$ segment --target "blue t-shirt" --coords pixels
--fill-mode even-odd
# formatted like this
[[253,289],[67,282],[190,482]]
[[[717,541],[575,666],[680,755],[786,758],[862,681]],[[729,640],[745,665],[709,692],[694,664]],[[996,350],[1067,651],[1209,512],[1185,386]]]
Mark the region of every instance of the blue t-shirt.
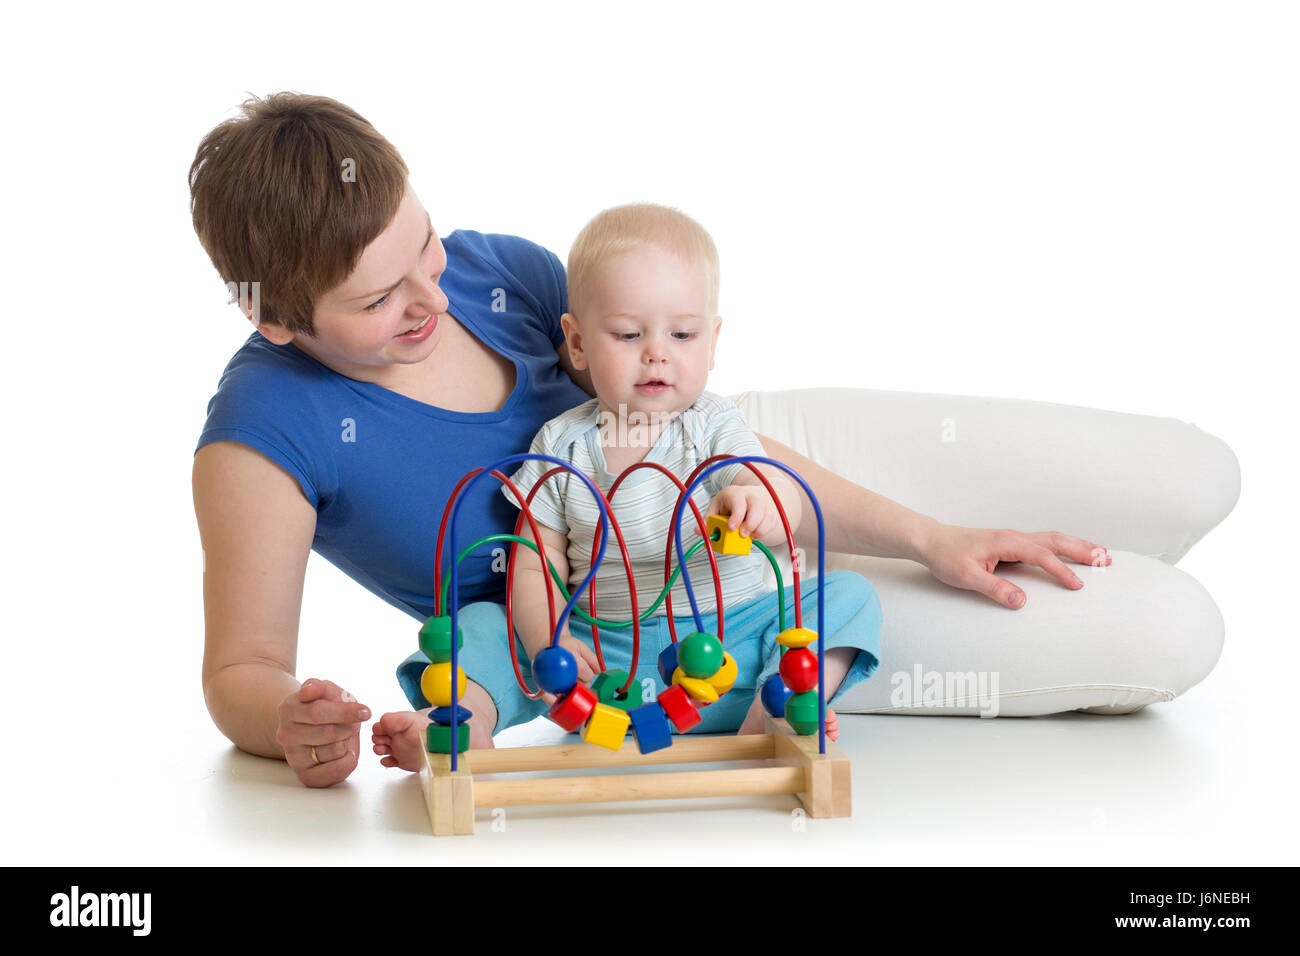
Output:
[[[522,238],[457,229],[442,240],[448,262],[439,284],[450,301],[449,312],[475,337],[516,365],[516,387],[501,410],[479,414],[445,410],[407,397],[376,384],[352,380],[329,369],[291,344],[277,347],[255,331],[231,359],[221,378],[196,449],[215,441],[235,441],[257,450],[294,477],[318,513],[313,549],[384,600],[422,620],[433,613],[435,545],[441,516],[453,487],[468,472],[508,455],[524,453],[543,422],[590,398],[559,366],[556,349],[564,340],[560,319],[568,305],[564,267],[553,253]],[[456,545],[459,550],[486,534],[512,532],[518,512],[498,491],[497,480],[484,477],[459,510]],[[460,605],[479,600],[504,601],[506,575],[492,553],[507,542],[481,546],[458,567]],[[444,575],[451,551],[450,528],[444,547]]]

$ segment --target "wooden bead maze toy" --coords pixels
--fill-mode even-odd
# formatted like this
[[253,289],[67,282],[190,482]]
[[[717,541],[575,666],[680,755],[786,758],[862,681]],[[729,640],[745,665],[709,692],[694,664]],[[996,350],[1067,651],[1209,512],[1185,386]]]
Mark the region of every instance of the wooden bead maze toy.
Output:
[[[467,473],[453,489],[439,529],[434,573],[440,582],[434,613],[419,630],[419,647],[430,661],[421,679],[422,692],[433,706],[426,734],[421,777],[434,835],[474,833],[474,809],[482,807],[794,793],[810,817],[851,816],[850,762],[825,733],[825,653],[818,635],[824,620],[825,530],[820,506],[807,483],[784,463],[760,456],[717,455],[700,464],[685,484],[660,464],[642,461],[623,471],[604,496],[591,479],[558,458],[522,453]],[[511,659],[522,692],[531,699],[554,694],[548,717],[569,732],[581,731],[583,743],[469,751],[468,724],[472,712],[459,704],[467,679],[458,662],[463,637],[457,624],[459,562],[483,543],[510,541],[506,609]],[[757,544],[776,572],[781,652],[779,673],[767,678],[759,692],[766,714],[766,733],[741,736],[682,736],[703,720],[700,711],[728,693],[737,678],[736,661],[724,649],[724,613],[716,554],[748,554]],[[658,470],[680,489],[664,563],[665,585],[651,608],[640,614],[629,554],[609,504],[623,479],[642,467]],[[703,516],[690,494],[713,470],[735,463],[745,464],[765,486],[780,514],[793,564],[794,627],[787,627],[781,569],[769,548],[728,529],[725,515]],[[585,483],[601,510],[590,571],[572,595],[539,545],[542,539],[528,505],[546,481],[565,470]],[[537,690],[527,688],[518,660],[511,601],[515,552],[520,544],[534,550],[568,601],[557,617],[553,592],[547,589],[551,642],[532,661]],[[803,627],[799,569],[792,530],[777,495],[755,462],[782,469],[801,485],[812,503],[818,523],[817,631]],[[474,485],[489,475],[509,487],[520,505],[514,534],[489,535],[456,552],[457,511]],[[627,573],[633,616],[628,622],[596,619],[594,595],[589,594],[589,613],[575,607],[579,597],[589,588],[605,555],[608,527],[613,529]],[[659,656],[658,671],[668,689],[645,702],[637,675],[641,623],[663,603],[672,642]],[[482,776],[535,771],[631,767],[764,760],[760,767],[514,779],[486,779]],[[601,672],[589,687],[578,680],[576,659],[558,640],[570,612],[589,622]],[[686,564],[706,544],[717,600],[717,636],[705,632]],[[632,628],[631,662],[627,671],[605,669],[598,627]],[[557,465],[542,475],[525,498],[500,469],[526,459],[541,459]],[[671,608],[671,588],[680,573],[698,629],[679,641]],[[681,517],[688,503],[703,537],[683,554]],[[452,559],[445,576],[441,568],[444,538],[449,529]],[[519,535],[526,520],[538,545]],[[630,731],[637,749],[623,747]]]

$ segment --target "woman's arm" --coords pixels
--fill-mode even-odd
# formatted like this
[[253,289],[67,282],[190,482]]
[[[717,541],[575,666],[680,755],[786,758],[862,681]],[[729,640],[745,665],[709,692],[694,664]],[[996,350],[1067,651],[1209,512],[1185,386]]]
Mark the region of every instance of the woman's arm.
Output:
[[[1025,563],[1040,566],[1074,591],[1084,584],[1057,556],[1062,555],[1076,562],[1104,566],[1111,562],[1105,548],[1090,541],[1052,531],[1027,534],[1011,530],[977,529],[945,524],[909,509],[837,475],[771,438],[757,435],[769,457],[782,461],[800,474],[817,495],[823,513],[828,551],[914,560],[928,567],[935,577],[951,586],[978,591],[1010,609],[1022,608],[1028,598],[1020,588],[992,573],[999,563]],[[797,545],[807,552],[817,548],[818,527],[806,494],[800,485],[798,496],[808,511],[795,536]]]
[[[821,506],[826,528],[826,551],[862,554],[921,561],[922,544],[939,524],[936,520],[909,509],[837,475],[783,444],[763,435],[757,435],[768,455],[788,465],[801,475],[813,489]],[[818,534],[815,512],[803,487],[795,482],[804,517],[795,535],[796,544],[810,552],[816,550]]]
[[206,703],[216,725],[238,748],[257,755],[285,759],[307,786],[326,786],[346,777],[356,765],[363,708],[331,681],[309,681],[301,687],[294,676],[299,619],[307,559],[315,531],[316,512],[291,476],[258,452],[235,442],[218,442],[203,447],[196,453],[193,471],[193,494],[204,555],[205,650],[201,675]]

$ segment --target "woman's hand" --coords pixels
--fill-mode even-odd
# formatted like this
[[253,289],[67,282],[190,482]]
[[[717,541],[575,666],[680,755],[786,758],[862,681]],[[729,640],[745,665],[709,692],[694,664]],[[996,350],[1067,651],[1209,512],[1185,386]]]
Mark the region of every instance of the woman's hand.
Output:
[[279,726],[275,739],[283,747],[286,761],[304,785],[311,787],[327,787],[344,779],[356,768],[359,757],[360,723],[370,718],[370,711],[350,694],[331,681],[309,679],[282,701],[278,709]]
[[1111,560],[1104,547],[1085,540],[1056,532],[1023,533],[1011,530],[976,529],[952,525],[939,525],[921,547],[921,560],[939,580],[952,586],[977,591],[1012,609],[1023,607],[1027,597],[1020,588],[992,573],[999,563],[1024,563],[1040,566],[1073,590],[1083,587],[1083,582],[1057,556],[1063,556],[1081,564],[1108,566]]

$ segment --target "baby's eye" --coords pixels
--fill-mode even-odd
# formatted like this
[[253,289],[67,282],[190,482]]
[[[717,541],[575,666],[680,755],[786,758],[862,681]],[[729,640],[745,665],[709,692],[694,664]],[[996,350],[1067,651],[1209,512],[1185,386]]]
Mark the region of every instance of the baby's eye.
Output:
[[635,339],[639,336],[639,332],[623,332],[615,334],[616,339],[620,341],[631,341]]
[[684,331],[682,332],[676,332],[672,334],[680,341],[687,341],[695,337],[697,334],[693,331]]
[[390,293],[387,293],[370,305],[365,307],[365,311],[370,312],[376,311],[379,308],[389,299]]

